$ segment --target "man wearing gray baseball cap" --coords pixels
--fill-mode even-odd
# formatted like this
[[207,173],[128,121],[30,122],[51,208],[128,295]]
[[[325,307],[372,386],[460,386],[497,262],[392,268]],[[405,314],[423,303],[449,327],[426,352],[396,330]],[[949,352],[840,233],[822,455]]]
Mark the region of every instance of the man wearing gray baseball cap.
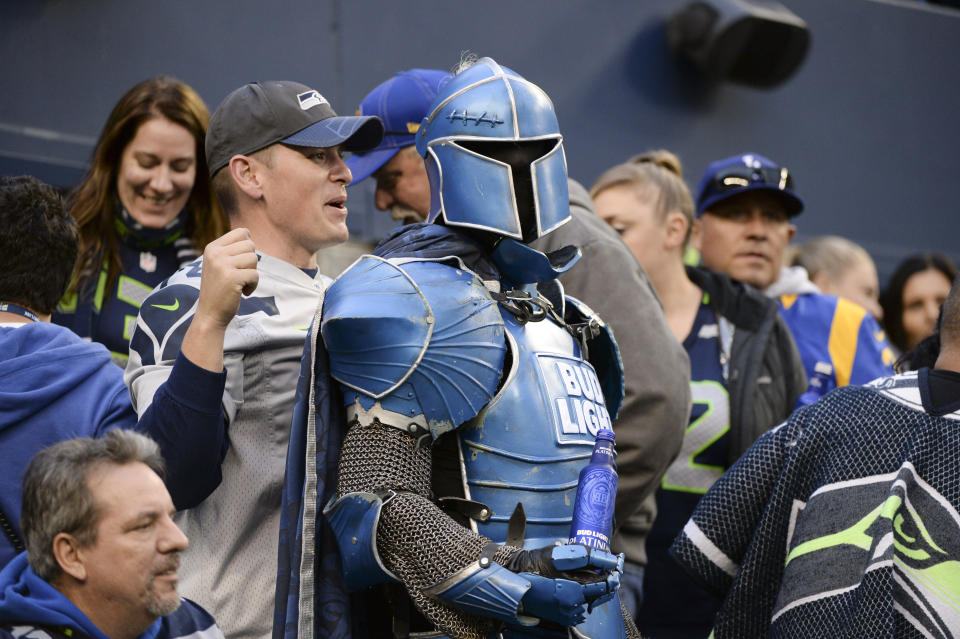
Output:
[[232,230],[206,247],[202,258],[178,271],[152,293],[142,305],[132,337],[125,378],[142,427],[159,442],[168,468],[167,484],[178,510],[177,523],[193,541],[183,559],[180,591],[212,612],[228,638],[268,638],[272,630],[282,483],[299,366],[307,329],[331,279],[318,273],[316,251],[347,240],[346,186],[352,180],[342,152],[370,150],[380,142],[384,127],[377,117],[339,117],[319,91],[293,81],[250,83],[228,94],[212,116],[206,138],[206,156],[216,192],[230,220]]

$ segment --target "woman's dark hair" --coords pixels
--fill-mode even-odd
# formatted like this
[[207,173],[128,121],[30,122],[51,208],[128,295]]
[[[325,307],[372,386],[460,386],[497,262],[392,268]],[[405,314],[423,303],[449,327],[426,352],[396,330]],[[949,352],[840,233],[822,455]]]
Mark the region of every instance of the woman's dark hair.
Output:
[[185,225],[185,235],[193,240],[199,253],[210,242],[227,231],[227,222],[219,202],[212,192],[204,151],[205,135],[210,115],[202,99],[191,87],[173,77],[161,76],[140,82],[125,93],[112,110],[97,141],[89,171],[69,199],[68,208],[80,228],[80,242],[76,273],[70,291],[82,291],[90,281],[98,277],[105,261],[107,269],[106,289],[111,289],[121,268],[115,225],[117,193],[116,186],[122,153],[143,123],[159,116],[185,127],[195,138],[196,177],[187,207],[190,214]]
[[898,265],[880,296],[880,304],[883,309],[883,322],[889,341],[902,353],[908,349],[908,340],[902,323],[903,309],[903,290],[909,278],[919,272],[931,269],[935,269],[941,272],[952,284],[958,271],[956,266],[949,257],[936,251],[909,256]]

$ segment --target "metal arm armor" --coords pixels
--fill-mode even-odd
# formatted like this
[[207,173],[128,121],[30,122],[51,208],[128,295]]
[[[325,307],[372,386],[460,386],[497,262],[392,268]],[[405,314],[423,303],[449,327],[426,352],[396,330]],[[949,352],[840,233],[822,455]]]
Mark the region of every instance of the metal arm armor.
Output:
[[382,423],[407,431],[428,430],[434,439],[476,415],[493,398],[499,384],[506,351],[505,328],[496,304],[478,277],[469,271],[430,261],[396,262],[369,255],[360,258],[326,291],[321,331],[329,353],[331,375],[344,386],[346,404],[358,404],[361,411],[371,411]]

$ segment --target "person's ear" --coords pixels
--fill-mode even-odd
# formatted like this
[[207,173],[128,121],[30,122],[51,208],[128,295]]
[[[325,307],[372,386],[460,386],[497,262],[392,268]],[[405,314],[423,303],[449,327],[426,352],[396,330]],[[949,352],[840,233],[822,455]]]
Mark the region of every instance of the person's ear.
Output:
[[664,248],[668,250],[672,250],[683,246],[687,238],[688,221],[680,211],[672,211],[667,214],[665,222],[665,231]]
[[62,572],[72,577],[78,581],[85,581],[87,577],[83,554],[82,550],[76,538],[66,532],[61,532],[56,535],[52,545],[53,554]]
[[796,233],[797,229],[797,227],[793,224],[788,224],[788,242],[792,240]]
[[261,182],[263,165],[254,158],[242,155],[235,155],[231,159],[227,167],[236,186],[236,188],[251,198],[257,200],[263,196],[263,191]]

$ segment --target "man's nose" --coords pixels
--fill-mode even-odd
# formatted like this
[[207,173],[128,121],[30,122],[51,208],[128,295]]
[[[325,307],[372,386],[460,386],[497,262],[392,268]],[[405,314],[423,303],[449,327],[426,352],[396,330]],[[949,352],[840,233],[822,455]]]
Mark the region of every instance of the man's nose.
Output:
[[749,215],[747,222],[747,229],[750,237],[759,238],[766,238],[769,231],[768,224],[761,211],[757,210],[752,210]]
[[342,157],[339,154],[335,154],[335,158],[334,165],[331,169],[330,174],[332,180],[336,182],[340,182],[344,184],[349,184],[352,180],[352,173]]
[[375,205],[378,210],[384,211],[389,209],[394,204],[395,200],[392,192],[378,186],[375,191]]
[[162,531],[158,543],[158,550],[164,553],[184,551],[188,546],[190,542],[186,536],[173,520],[168,516],[162,524]]

